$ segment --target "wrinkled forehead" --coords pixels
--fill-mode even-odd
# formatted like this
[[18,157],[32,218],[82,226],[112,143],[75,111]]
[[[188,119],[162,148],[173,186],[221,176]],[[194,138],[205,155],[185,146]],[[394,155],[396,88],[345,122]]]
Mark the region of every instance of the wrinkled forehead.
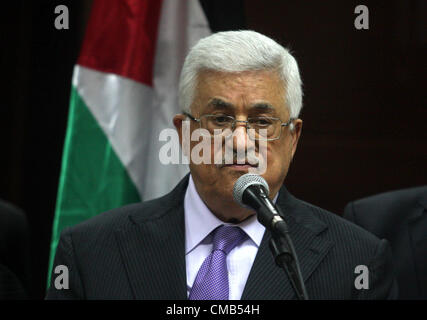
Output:
[[286,116],[288,112],[285,99],[285,85],[283,81],[275,70],[261,70],[238,72],[225,72],[205,70],[198,73],[191,111],[195,113],[204,113],[222,110],[232,113],[251,111],[252,112],[261,112],[271,114],[278,116]]

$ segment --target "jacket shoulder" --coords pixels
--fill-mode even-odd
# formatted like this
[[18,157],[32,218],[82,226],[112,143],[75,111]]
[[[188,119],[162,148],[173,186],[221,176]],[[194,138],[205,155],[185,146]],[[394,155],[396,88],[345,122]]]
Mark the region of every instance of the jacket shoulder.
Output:
[[350,210],[350,206],[353,211],[371,209],[382,209],[377,211],[387,211],[383,209],[388,209],[397,206],[399,207],[414,204],[423,199],[427,198],[427,186],[418,187],[405,189],[386,192],[356,200],[351,202],[347,205],[346,210]]
[[76,233],[81,232],[85,233],[89,231],[96,231],[101,230],[104,232],[110,230],[116,230],[126,226],[130,223],[136,223],[156,219],[167,213],[172,208],[183,205],[184,194],[188,184],[189,176],[187,174],[175,187],[171,192],[161,197],[143,202],[131,204],[107,211],[74,226],[64,229],[64,232]]
[[104,212],[97,215],[73,226],[65,228],[62,232],[62,234],[73,234],[74,237],[84,235],[94,237],[101,234],[106,235],[116,230],[124,228],[130,224],[134,223],[138,220],[149,220],[156,219],[159,215],[164,213],[166,208],[170,205],[170,195],[143,202],[135,203],[127,205]]
[[344,213],[344,217],[378,234],[393,232],[398,226],[417,212],[418,208],[427,207],[427,186],[419,187],[387,192],[360,199],[349,203],[345,208]]
[[345,252],[351,252],[355,250],[359,251],[363,251],[369,254],[374,254],[377,247],[381,240],[372,233],[334,213],[303,201],[299,200],[301,204],[306,210],[311,212],[312,216],[317,219],[326,226],[324,234],[322,236],[327,239],[334,242],[336,246],[345,248]]

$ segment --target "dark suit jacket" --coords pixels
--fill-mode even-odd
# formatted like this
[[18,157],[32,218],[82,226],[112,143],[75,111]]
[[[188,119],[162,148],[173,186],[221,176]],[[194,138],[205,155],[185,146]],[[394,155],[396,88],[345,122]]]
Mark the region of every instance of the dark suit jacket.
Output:
[[[47,299],[187,299],[186,285],[184,204],[184,197],[188,182],[188,175],[176,187],[172,192],[162,198],[113,210],[93,218],[81,224],[63,231],[57,251],[54,265],[66,265],[69,269],[70,288],[59,290],[54,288],[53,282],[56,275],[52,273],[52,282],[47,295]],[[397,290],[391,268],[391,253],[387,240],[380,240],[373,235],[357,226],[335,215],[295,198],[283,187],[280,192],[277,202],[285,214],[299,259],[309,296],[313,299],[384,299],[395,296]],[[242,295],[242,299],[297,299],[285,273],[275,265],[268,244],[271,234],[266,230]],[[356,275],[353,271],[357,265],[367,265],[370,273],[368,290],[356,290],[354,284]]]
[[381,238],[385,238],[390,242],[393,254],[399,288],[399,299],[427,299],[427,186],[420,187],[385,193],[356,201],[348,204],[345,209],[345,217]]
[[30,262],[29,251],[29,232],[27,220],[24,212],[8,203],[0,200],[0,299],[23,299],[28,297],[29,277],[29,266]]

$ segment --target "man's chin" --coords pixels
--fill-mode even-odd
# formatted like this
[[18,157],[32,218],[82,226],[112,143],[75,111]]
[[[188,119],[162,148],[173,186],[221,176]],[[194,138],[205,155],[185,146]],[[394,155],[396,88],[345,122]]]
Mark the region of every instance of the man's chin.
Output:
[[234,202],[233,193],[234,186],[236,182],[240,177],[248,172],[248,170],[240,168],[239,169],[233,168],[227,166],[219,169],[218,175],[218,179],[216,185],[216,191],[219,192],[222,202]]
[[243,222],[252,218],[254,218],[255,220],[256,215],[257,214],[253,212],[249,212],[248,214],[242,216],[237,218],[238,217],[232,217],[225,221],[225,222],[235,224],[239,224]]

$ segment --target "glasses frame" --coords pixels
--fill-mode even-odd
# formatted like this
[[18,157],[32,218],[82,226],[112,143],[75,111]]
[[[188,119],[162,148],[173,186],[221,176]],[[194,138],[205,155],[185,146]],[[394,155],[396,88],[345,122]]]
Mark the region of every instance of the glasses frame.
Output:
[[[278,137],[274,138],[259,139],[251,138],[254,140],[268,141],[272,141],[280,139],[282,130],[281,129],[290,125],[296,118],[291,118],[286,122],[281,122],[280,132]],[[251,128],[249,122],[249,120],[254,118],[248,118],[248,120],[238,120],[236,119],[232,116],[224,115],[224,117],[226,117],[233,118],[232,127],[232,133],[235,129],[236,122],[246,123],[245,124],[246,130],[248,130]],[[200,129],[201,127],[201,119],[202,117],[211,116],[216,116],[218,115],[210,114],[206,114],[202,115],[198,118],[195,117],[189,113],[188,113],[184,111],[182,113],[186,116],[190,118],[192,120],[199,123]],[[268,118],[283,121],[279,118],[271,117],[255,117],[258,118]],[[213,136],[212,133],[211,136]]]

